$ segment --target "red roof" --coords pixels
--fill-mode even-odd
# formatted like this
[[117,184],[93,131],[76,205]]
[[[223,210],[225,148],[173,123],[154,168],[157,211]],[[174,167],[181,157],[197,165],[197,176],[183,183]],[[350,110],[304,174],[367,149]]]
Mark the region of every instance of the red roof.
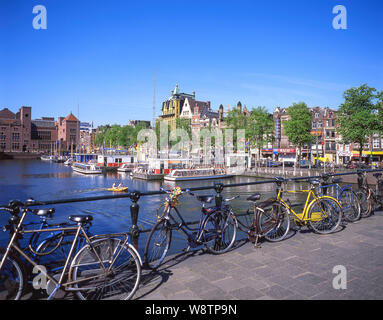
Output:
[[74,121],[78,122],[79,121],[71,112],[70,115],[69,115],[64,119],[67,121]]

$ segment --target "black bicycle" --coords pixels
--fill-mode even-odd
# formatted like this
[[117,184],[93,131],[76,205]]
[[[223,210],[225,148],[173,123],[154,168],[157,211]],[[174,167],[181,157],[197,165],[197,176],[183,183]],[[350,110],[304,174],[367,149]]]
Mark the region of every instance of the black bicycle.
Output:
[[[172,234],[173,230],[181,231],[186,235],[188,244],[187,251],[198,246],[204,245],[208,251],[214,254],[221,254],[227,252],[233,245],[236,238],[237,228],[237,221],[229,202],[239,196],[223,200],[220,206],[205,207],[216,198],[211,195],[195,195],[188,190],[182,191],[179,187],[175,187],[170,191],[160,190],[168,194],[164,203],[157,211],[157,221],[150,233],[146,243],[144,254],[144,265],[151,269],[155,269],[159,267],[165,258],[169,250],[172,238]],[[186,193],[195,196],[197,200],[202,203],[201,213],[199,223],[197,228],[193,228],[189,227],[182,217],[177,207],[179,196]],[[176,217],[172,214],[175,213]]]
[[358,183],[359,189],[356,194],[360,201],[361,205],[361,217],[365,218],[370,216],[376,209],[383,206],[383,184],[382,173],[373,173],[373,175],[377,181],[376,186],[374,191],[368,184],[367,179],[367,172],[362,170],[357,170],[358,178]]

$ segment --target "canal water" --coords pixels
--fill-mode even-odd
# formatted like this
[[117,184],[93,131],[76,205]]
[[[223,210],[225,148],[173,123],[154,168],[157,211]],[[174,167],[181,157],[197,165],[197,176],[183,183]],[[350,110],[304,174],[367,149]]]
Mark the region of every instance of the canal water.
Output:
[[[159,190],[161,186],[168,190],[176,185],[170,182],[150,181],[132,179],[127,173],[111,172],[100,175],[85,175],[71,171],[71,167],[62,164],[38,160],[2,160],[0,164],[0,205],[6,204],[11,200],[17,199],[23,202],[31,197],[40,201],[57,200],[108,195],[113,193],[105,189],[121,182],[125,186],[129,187],[129,191],[136,190],[142,192]],[[131,224],[130,208],[131,202],[129,198],[123,199],[103,200],[53,205],[56,211],[52,223],[68,221],[68,216],[74,214],[88,214],[93,216],[93,222],[91,230],[93,234],[129,231]],[[232,202],[233,208],[240,213],[246,212],[252,205],[245,199],[255,192],[260,192],[264,201],[275,194],[275,183],[239,187],[225,188],[223,194],[225,198],[240,194],[240,198]],[[140,206],[138,224],[140,229],[149,229],[156,222],[156,209],[163,203],[164,195],[143,196],[139,201]],[[200,204],[193,196],[185,195],[180,198],[179,209],[186,221],[198,221],[200,216]],[[188,188],[202,186],[213,186],[215,182],[222,182],[228,184],[256,181],[258,179],[251,177],[235,177],[230,179],[216,180],[204,180],[176,183],[182,188]],[[184,235],[175,231],[171,248],[172,254],[187,246]],[[147,234],[148,233],[141,235],[139,243],[139,251],[142,255]],[[8,213],[2,211],[0,215],[0,226],[5,225],[9,217]],[[0,232],[0,245],[4,247],[8,238],[8,233]],[[308,185],[295,182],[290,188],[299,189]],[[292,203],[303,200],[295,197],[299,196],[290,193],[289,197]],[[196,191],[197,194],[215,194],[214,190]],[[37,221],[37,217],[32,214],[28,217],[28,222]],[[240,237],[246,237],[244,233],[239,232]]]

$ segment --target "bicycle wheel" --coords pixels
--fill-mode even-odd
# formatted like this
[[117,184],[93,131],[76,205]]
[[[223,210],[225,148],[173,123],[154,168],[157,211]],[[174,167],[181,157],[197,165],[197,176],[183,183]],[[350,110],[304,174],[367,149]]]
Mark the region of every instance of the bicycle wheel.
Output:
[[342,217],[342,208],[335,199],[330,197],[325,196],[319,198],[311,203],[308,210],[308,214],[309,224],[313,230],[317,233],[322,234],[326,234],[334,232],[340,224]]
[[151,231],[149,235],[145,246],[144,255],[144,265],[151,269],[155,269],[159,267],[165,258],[169,249],[172,237],[172,230],[169,221],[166,219],[162,219],[155,224]]
[[341,192],[339,199],[342,209],[345,220],[349,222],[354,222],[360,219],[361,209],[359,200],[355,193],[350,189],[346,189]]
[[[35,259],[39,262],[37,263],[44,265],[50,272],[57,272],[61,271],[66,261],[68,256],[75,237],[76,232],[69,232],[61,233],[53,235],[49,238],[45,239],[38,245],[35,251],[36,256]],[[85,237],[80,233],[75,246],[74,253],[78,252],[83,246],[86,242]],[[74,255],[72,253],[72,258]]]
[[358,197],[360,203],[361,209],[361,217],[364,218],[370,216],[372,209],[371,202],[368,198],[368,194],[365,191],[361,190],[357,190],[356,192],[356,196]]
[[128,300],[133,296],[138,287],[141,274],[141,269],[140,260],[136,253],[128,245],[124,245],[120,239],[114,238],[104,238],[106,239],[95,240],[81,248],[73,260],[69,272],[72,281],[77,282],[73,286],[76,290],[77,296],[83,300]]
[[237,228],[237,223],[236,219],[234,215],[231,211],[216,211],[216,212],[208,216],[204,224],[203,229],[202,240],[204,244],[208,251],[214,254],[221,254],[227,252],[233,245],[236,238]]
[[270,209],[264,208],[265,211],[262,215],[259,222],[261,232],[267,240],[273,242],[282,241],[287,235],[289,231],[290,227],[290,220],[288,208],[279,202],[274,202]]
[[[0,272],[0,300],[18,300],[22,297],[24,290],[24,286],[26,279],[23,265],[21,261],[16,257],[10,254],[8,254],[2,269]],[[0,261],[2,260],[4,255],[6,251],[4,248],[0,248]]]

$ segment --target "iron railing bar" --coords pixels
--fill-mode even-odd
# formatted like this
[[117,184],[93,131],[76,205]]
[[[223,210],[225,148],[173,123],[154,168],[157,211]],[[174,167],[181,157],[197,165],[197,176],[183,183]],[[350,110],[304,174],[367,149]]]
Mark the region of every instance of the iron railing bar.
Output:
[[[104,196],[99,196],[80,198],[75,198],[55,200],[43,201],[36,201],[33,203],[28,204],[24,204],[25,207],[42,206],[48,205],[69,203],[105,200],[131,198],[131,194],[139,192],[140,196],[145,196],[165,194],[165,192],[161,191],[149,191],[145,192],[133,191],[128,193],[124,194]],[[223,188],[228,188],[246,186],[254,185],[271,183],[275,183],[275,179],[271,179],[269,180],[265,180],[232,184],[223,184]],[[286,178],[285,181],[288,182],[321,178],[323,176],[306,176],[304,177]],[[209,186],[189,188],[188,190],[192,191],[196,191],[209,190],[215,189],[215,185]],[[329,173],[328,176],[338,176],[358,174],[358,171],[352,171],[354,172],[338,173]],[[360,172],[378,172],[383,171],[383,169],[365,169]],[[6,207],[9,205],[0,205],[0,207]],[[278,177],[278,175],[275,176]]]

